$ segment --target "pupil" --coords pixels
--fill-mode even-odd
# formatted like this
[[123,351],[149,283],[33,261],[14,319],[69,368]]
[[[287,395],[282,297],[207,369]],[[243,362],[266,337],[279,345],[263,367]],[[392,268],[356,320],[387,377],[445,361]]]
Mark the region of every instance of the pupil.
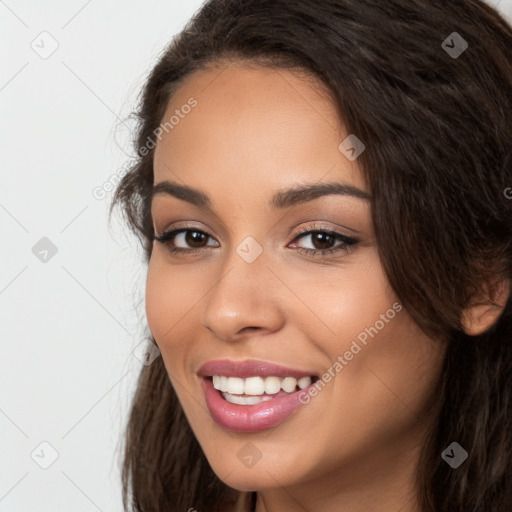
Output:
[[[316,248],[319,249],[326,249],[330,247],[330,243],[332,242],[332,235],[331,235],[327,233],[317,233],[313,235],[313,242]],[[321,246],[319,247],[316,246],[319,245],[314,242],[317,242],[319,241]],[[324,246],[322,246],[323,242]]]
[[204,233],[197,232],[193,231],[189,231],[186,235],[186,241],[189,245],[194,247],[194,244],[199,244],[199,247],[202,240],[200,239],[205,237]]

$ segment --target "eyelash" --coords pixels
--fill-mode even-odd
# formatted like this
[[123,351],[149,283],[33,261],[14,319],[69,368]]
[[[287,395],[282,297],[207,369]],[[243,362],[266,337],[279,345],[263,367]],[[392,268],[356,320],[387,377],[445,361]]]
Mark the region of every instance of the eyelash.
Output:
[[[298,228],[298,232],[292,241],[298,238],[303,238],[307,235],[320,233],[330,235],[338,239],[342,242],[340,247],[328,249],[312,249],[299,247],[297,250],[300,254],[304,253],[310,256],[315,256],[319,255],[323,257],[341,251],[348,251],[350,246],[357,244],[359,240],[341,234],[337,232],[326,229],[311,229],[308,227]],[[180,233],[189,231],[194,232],[201,233],[211,238],[206,232],[192,227],[181,227],[163,233],[159,236],[154,236],[153,239],[164,245],[170,253],[175,254],[184,255],[185,253],[194,254],[204,251],[208,247],[185,249],[172,246],[171,243],[175,237]]]

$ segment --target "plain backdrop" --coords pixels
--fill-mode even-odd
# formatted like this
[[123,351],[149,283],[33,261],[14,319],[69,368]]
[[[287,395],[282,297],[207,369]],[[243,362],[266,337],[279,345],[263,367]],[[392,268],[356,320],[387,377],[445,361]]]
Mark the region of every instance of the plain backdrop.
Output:
[[[145,268],[139,243],[115,216],[110,229],[106,221],[112,186],[133,155],[131,144],[133,121],[127,119],[136,106],[138,94],[159,53],[201,4],[198,0],[133,2],[86,0],[36,2],[9,0],[0,2],[0,124],[2,148],[0,154],[0,349],[0,512],[122,511],[119,462],[121,436],[135,383],[142,364],[137,356],[144,341],[144,302]],[[512,20],[512,0],[490,1]]]

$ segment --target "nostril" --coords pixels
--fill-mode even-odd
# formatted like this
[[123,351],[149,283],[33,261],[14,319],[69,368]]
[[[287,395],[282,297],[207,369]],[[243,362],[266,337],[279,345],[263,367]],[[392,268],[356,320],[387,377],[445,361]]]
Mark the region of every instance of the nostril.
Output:
[[258,327],[253,326],[250,326],[243,328],[241,332],[243,332],[247,330],[251,330],[250,331],[261,329]]

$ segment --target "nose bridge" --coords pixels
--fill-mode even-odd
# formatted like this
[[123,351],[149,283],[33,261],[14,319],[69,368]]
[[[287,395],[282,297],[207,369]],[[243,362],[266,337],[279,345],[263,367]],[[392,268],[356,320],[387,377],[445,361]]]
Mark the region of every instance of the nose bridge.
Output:
[[247,327],[258,328],[271,331],[279,327],[281,315],[281,309],[272,296],[274,287],[270,285],[273,275],[267,267],[268,261],[262,245],[253,237],[247,236],[237,245],[233,247],[223,263],[219,275],[219,279],[205,299],[203,313],[203,325],[224,339],[232,339],[243,329]]

